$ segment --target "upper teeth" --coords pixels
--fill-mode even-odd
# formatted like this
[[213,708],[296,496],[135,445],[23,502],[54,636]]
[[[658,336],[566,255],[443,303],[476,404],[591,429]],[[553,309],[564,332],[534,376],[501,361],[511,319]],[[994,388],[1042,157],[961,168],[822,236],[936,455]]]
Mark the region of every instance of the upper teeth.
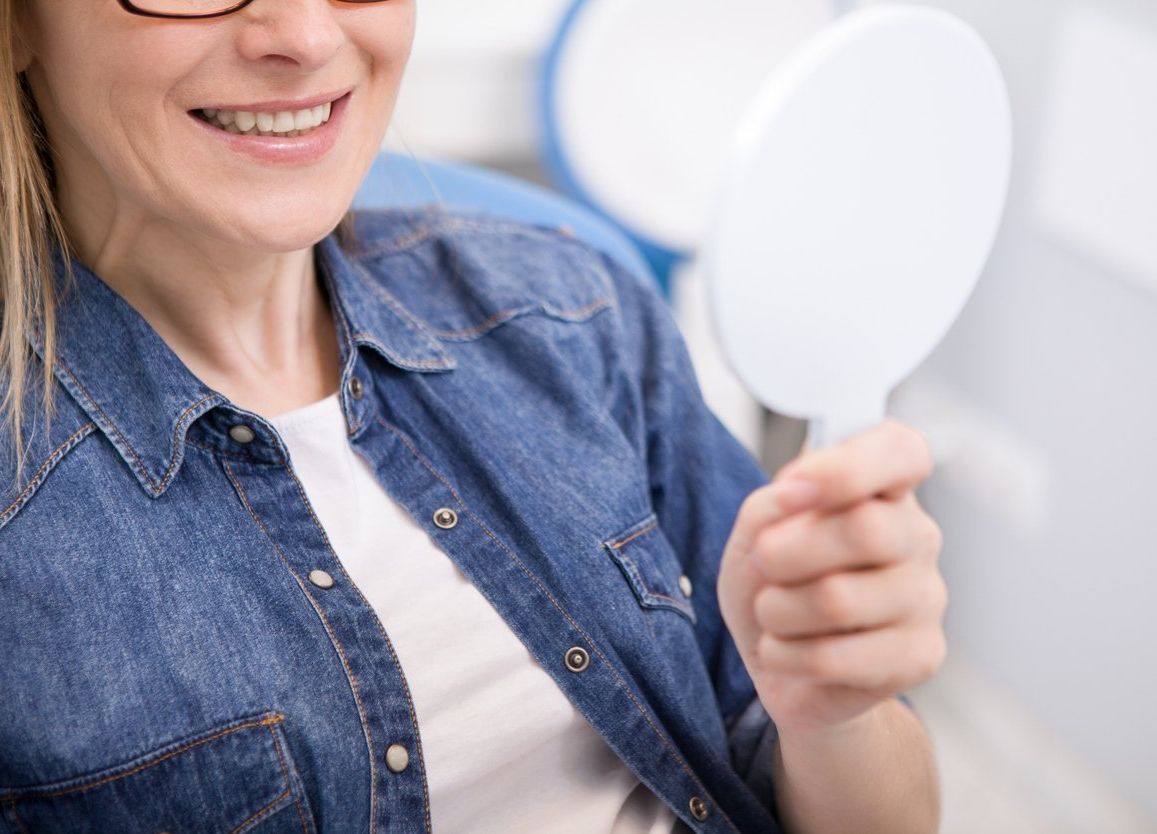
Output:
[[269,135],[274,134],[292,135],[311,130],[327,122],[331,114],[332,103],[327,103],[310,108],[294,111],[264,112],[219,110],[206,108],[201,111],[207,121],[233,133]]

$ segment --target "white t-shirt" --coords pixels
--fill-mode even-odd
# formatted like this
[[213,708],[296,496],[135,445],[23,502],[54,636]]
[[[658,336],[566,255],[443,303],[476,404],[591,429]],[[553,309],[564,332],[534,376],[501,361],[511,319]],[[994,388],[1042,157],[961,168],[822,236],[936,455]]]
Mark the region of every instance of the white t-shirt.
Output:
[[376,612],[394,646],[410,688],[419,725],[430,796],[433,830],[455,834],[671,834],[677,819],[616,756],[577,711],[487,601],[418,525],[391,499],[349,444],[337,395],[272,420],[290,451],[292,465],[343,566]]

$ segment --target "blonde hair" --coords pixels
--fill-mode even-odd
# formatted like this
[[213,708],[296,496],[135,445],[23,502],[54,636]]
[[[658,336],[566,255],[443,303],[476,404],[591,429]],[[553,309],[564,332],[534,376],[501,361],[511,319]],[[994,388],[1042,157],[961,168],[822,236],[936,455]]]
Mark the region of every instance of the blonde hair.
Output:
[[16,4],[20,0],[0,0],[0,129],[0,210],[3,224],[0,230],[0,383],[6,387],[0,411],[11,435],[18,472],[24,461],[22,429],[26,416],[24,406],[31,365],[29,337],[37,332],[44,346],[43,407],[46,419],[51,414],[52,370],[55,353],[55,280],[50,246],[53,238],[63,246],[66,239],[54,199],[51,164],[38,113],[24,77],[16,71],[14,47]]

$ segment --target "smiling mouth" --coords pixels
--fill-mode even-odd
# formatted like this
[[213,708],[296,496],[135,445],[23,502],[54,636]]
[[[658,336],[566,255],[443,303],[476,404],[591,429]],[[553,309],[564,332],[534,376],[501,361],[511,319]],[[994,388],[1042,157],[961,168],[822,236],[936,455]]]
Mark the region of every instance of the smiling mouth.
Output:
[[313,107],[294,111],[262,112],[258,111],[236,111],[204,108],[192,111],[193,115],[210,125],[230,133],[241,135],[292,138],[306,135],[327,123],[330,118],[333,101]]

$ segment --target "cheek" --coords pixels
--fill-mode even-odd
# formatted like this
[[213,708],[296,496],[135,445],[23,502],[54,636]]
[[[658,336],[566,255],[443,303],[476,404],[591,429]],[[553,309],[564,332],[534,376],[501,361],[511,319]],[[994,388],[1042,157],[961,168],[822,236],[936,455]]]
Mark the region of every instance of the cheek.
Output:
[[[153,154],[164,145],[165,118],[171,108],[167,98],[185,75],[203,61],[198,44],[193,31],[134,25],[134,21],[117,20],[116,25],[79,27],[58,30],[45,40],[46,51],[38,57],[29,74],[53,145],[58,153],[83,152],[105,163],[131,152],[126,136],[142,138],[149,142]],[[115,2],[106,0],[113,10],[127,17]]]
[[413,4],[403,3],[390,8],[391,14],[384,20],[370,21],[357,25],[353,39],[375,64],[375,69],[385,73],[396,79],[400,77],[410,56],[415,30],[415,16]]
[[63,32],[46,44],[48,50],[38,57],[33,71],[40,79],[38,92],[49,100],[41,103],[57,111],[57,121],[72,125],[83,136],[98,139],[102,134],[93,131],[117,129],[117,120],[133,118],[135,112],[156,106],[163,94],[173,61],[155,41],[145,46],[138,42],[141,38],[119,37],[110,32],[86,33],[84,37],[76,37],[80,33]]

